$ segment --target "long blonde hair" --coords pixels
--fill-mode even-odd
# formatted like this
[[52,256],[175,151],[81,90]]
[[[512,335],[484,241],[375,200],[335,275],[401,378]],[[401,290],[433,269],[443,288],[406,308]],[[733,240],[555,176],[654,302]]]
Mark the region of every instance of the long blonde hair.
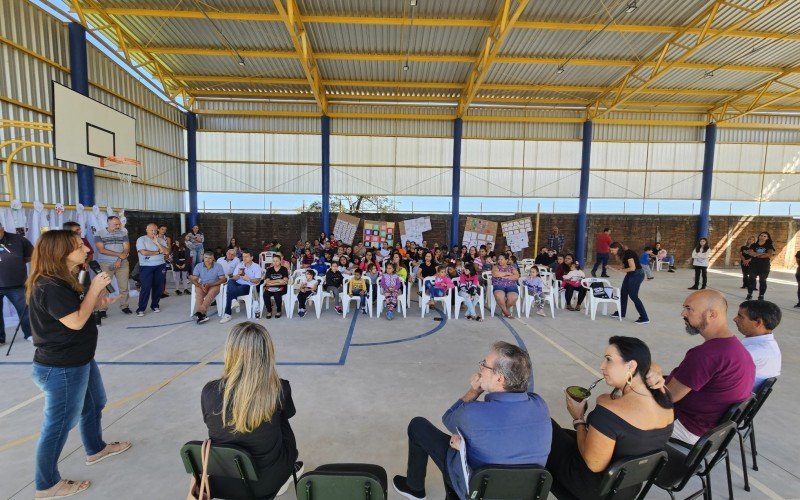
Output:
[[70,268],[67,262],[67,256],[84,244],[74,232],[67,230],[51,230],[43,233],[39,238],[33,250],[31,260],[31,271],[26,281],[26,302],[30,303],[34,286],[40,278],[54,278],[65,282],[74,290],[80,294],[84,292],[83,288],[78,281],[76,276]]
[[249,433],[265,422],[269,422],[278,408],[281,395],[281,382],[275,366],[274,346],[268,332],[262,325],[252,322],[244,322],[233,326],[226,340],[224,360],[222,418],[223,425],[232,427],[237,433]]

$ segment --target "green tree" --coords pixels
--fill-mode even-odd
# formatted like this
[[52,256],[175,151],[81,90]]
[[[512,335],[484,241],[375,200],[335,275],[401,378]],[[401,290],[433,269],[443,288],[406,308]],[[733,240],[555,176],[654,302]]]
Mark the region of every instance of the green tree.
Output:
[[[356,213],[360,212],[375,213],[388,213],[394,211],[394,206],[389,197],[381,196],[343,196],[333,195],[330,203],[332,212]],[[305,211],[310,212],[321,212],[321,201],[315,201],[305,207]],[[300,207],[297,211],[301,212],[304,208]]]

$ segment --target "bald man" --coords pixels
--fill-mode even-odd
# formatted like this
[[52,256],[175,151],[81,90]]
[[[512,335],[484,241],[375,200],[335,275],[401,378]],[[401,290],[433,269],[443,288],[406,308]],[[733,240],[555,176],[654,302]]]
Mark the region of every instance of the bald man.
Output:
[[664,380],[660,367],[654,363],[647,377],[648,385],[655,388],[666,387],[673,399],[676,418],[672,437],[693,445],[704,434],[717,425],[730,406],[745,400],[751,396],[755,374],[755,366],[752,358],[742,343],[727,326],[727,302],[721,292],[705,289],[690,294],[684,302],[681,315],[685,323],[687,334],[703,336],[704,342],[688,351],[679,366]]

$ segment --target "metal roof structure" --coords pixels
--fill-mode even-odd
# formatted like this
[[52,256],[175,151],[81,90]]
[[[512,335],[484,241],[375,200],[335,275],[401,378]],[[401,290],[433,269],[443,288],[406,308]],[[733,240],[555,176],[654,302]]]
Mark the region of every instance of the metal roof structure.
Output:
[[72,8],[91,29],[100,30],[117,44],[134,65],[146,66],[174,97],[182,96],[185,105],[203,112],[197,101],[239,98],[317,102],[316,114],[328,113],[328,102],[447,104],[452,117],[475,118],[475,106],[513,107],[586,108],[586,117],[601,120],[615,111],[681,112],[701,113],[718,122],[730,121],[755,112],[800,111],[800,1],[785,0],[228,0],[71,0]]

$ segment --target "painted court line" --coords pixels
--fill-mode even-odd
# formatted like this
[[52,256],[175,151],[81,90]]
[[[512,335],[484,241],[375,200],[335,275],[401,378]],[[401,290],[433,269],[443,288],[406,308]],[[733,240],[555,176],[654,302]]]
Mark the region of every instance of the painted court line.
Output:
[[388,341],[361,343],[354,343],[350,346],[360,347],[369,346],[377,346],[388,345],[412,341],[432,335],[442,329],[447,322],[447,317],[437,308],[433,309],[438,313],[441,320],[437,326],[425,333],[406,338]]
[[[602,377],[601,373],[594,369],[586,363],[581,360],[565,348],[545,335],[541,332],[519,319],[519,322],[529,329],[573,361],[597,377]],[[772,500],[783,500],[783,498],[764,484],[752,478],[752,473],[749,478],[750,484]],[[743,478],[742,470],[731,463],[731,471]]]
[[156,337],[140,344],[110,359],[111,363],[112,362],[116,361],[158,340],[172,333],[173,333],[181,328],[180,323],[179,325]]

